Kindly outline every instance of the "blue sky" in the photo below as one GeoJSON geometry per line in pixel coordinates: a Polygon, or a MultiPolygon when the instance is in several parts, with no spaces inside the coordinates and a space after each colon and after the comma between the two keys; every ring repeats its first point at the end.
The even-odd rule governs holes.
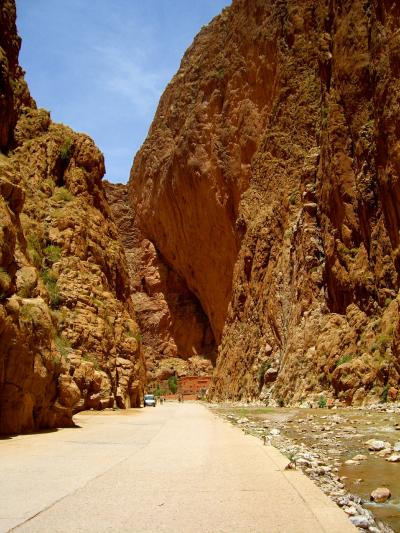
{"type": "Polygon", "coordinates": [[[127,182],[134,155],[144,140],[155,112],[160,95],[178,68],[182,55],[202,26],[206,24],[226,6],[230,4],[229,0],[17,0],[17,26],[22,39],[20,63],[25,70],[31,93],[39,106],[49,109],[54,121],[66,124],[78,131],[88,133],[104,153],[106,162],[106,179],[115,182],[127,182]]]}

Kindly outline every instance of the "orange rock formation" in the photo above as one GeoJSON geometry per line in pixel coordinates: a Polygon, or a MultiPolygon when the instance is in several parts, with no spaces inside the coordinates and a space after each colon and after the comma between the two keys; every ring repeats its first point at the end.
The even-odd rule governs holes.
{"type": "Polygon", "coordinates": [[[209,322],[196,297],[191,293],[182,277],[166,264],[151,242],[144,238],[136,224],[134,214],[129,206],[127,185],[105,183],[105,189],[110,206],[121,236],[129,266],[132,289],[132,299],[143,342],[143,351],[146,362],[148,383],[164,380],[167,371],[169,375],[193,372],[195,367],[201,372],[210,373],[212,366],[210,362],[215,362],[215,342],[209,322]]]}
{"type": "Polygon", "coordinates": [[[391,387],[398,388],[400,371],[399,336],[399,175],[400,171],[398,114],[400,37],[398,32],[399,6],[396,2],[352,2],[236,0],[199,33],[183,58],[181,66],[164,93],[146,141],[136,157],[128,187],[136,223],[164,263],[178,275],[198,299],[210,323],[219,348],[217,368],[211,394],[212,398],[261,398],[270,403],[295,403],[323,395],[356,404],[377,399],[391,387]]]}
{"type": "Polygon", "coordinates": [[[74,132],[65,126],[52,123],[48,112],[37,108],[30,96],[18,63],[20,41],[15,30],[15,2],[5,0],[0,3],[0,238],[0,433],[12,433],[72,423],[72,413],[80,409],[112,407],[116,403],[120,408],[139,405],[143,393],[144,365],[140,344],[139,330],[134,317],[126,258],[104,194],[101,179],[104,173],[104,158],[89,137],[74,132]]]}

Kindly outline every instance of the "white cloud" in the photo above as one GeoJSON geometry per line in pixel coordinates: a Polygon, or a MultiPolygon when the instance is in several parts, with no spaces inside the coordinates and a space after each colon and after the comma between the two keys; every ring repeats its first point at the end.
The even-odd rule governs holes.
{"type": "Polygon", "coordinates": [[[126,99],[138,114],[146,117],[149,113],[153,114],[157,103],[170,75],[169,73],[161,71],[157,72],[151,71],[146,68],[146,57],[143,51],[135,50],[127,50],[114,46],[92,46],[93,50],[102,62],[102,75],[99,76],[99,81],[105,89],[117,96],[126,99]]]}

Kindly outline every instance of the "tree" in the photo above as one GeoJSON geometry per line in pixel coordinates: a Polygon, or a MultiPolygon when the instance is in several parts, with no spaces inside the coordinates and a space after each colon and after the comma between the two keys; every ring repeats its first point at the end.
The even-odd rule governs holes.
{"type": "Polygon", "coordinates": [[[175,394],[177,390],[178,386],[177,381],[177,377],[175,376],[173,376],[168,379],[168,386],[172,394],[175,394]]]}

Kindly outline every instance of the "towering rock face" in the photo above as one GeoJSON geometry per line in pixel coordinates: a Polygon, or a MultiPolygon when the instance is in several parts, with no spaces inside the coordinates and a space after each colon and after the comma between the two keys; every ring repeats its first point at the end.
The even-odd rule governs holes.
{"type": "Polygon", "coordinates": [[[47,111],[38,108],[30,97],[18,63],[19,39],[16,32],[14,2],[3,0],[0,4],[0,118],[0,388],[0,433],[11,433],[72,423],[73,410],[93,408],[137,406],[143,393],[144,367],[140,346],[139,330],[134,318],[128,271],[124,252],[104,194],[101,179],[104,173],[103,157],[90,138],[61,125],[53,124],[47,111]]]}
{"type": "Polygon", "coordinates": [[[315,396],[336,397],[348,403],[359,403],[396,393],[400,377],[399,270],[399,210],[400,136],[398,116],[400,35],[398,29],[400,6],[394,1],[237,0],[202,30],[186,53],[179,70],[163,94],[150,133],[134,162],[129,185],[130,202],[143,235],[151,241],[164,262],[186,282],[208,317],[219,346],[216,375],[210,395],[214,398],[262,398],[269,402],[294,403],[315,396]]]}
{"type": "Polygon", "coordinates": [[[174,374],[210,374],[215,357],[216,347],[209,321],[197,299],[188,288],[183,278],[168,266],[157,251],[152,242],[145,238],[136,224],[134,215],[128,201],[128,189],[126,185],[105,182],[106,195],[120,233],[128,262],[132,288],[132,299],[143,342],[143,351],[146,362],[148,383],[159,382],[174,374]]]}

